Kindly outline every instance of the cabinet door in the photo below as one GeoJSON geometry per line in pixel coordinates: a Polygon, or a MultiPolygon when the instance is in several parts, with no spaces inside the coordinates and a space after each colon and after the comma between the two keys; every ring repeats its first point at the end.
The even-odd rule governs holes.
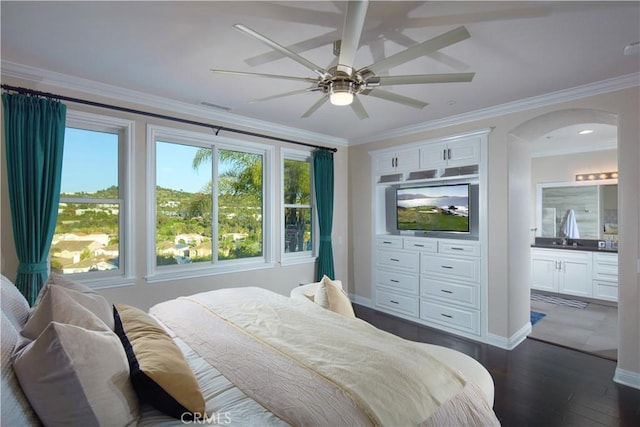
{"type": "Polygon", "coordinates": [[[434,169],[446,166],[447,163],[446,158],[447,143],[434,143],[424,147],[420,149],[420,169],[434,169]]]}
{"type": "Polygon", "coordinates": [[[396,153],[384,153],[386,154],[377,155],[375,158],[375,168],[376,172],[382,174],[396,171],[396,153]]]}
{"type": "Polygon", "coordinates": [[[559,259],[560,263],[559,278],[559,292],[566,294],[589,297],[593,296],[592,285],[592,281],[591,260],[586,257],[563,257],[559,259]]]}
{"type": "Polygon", "coordinates": [[[554,257],[533,256],[531,264],[531,288],[534,289],[556,292],[558,291],[558,260],[554,257]]]}
{"type": "Polygon", "coordinates": [[[396,153],[396,168],[400,171],[406,171],[418,169],[419,167],[420,154],[419,149],[412,149],[400,151],[396,153]]]}
{"type": "Polygon", "coordinates": [[[480,159],[480,145],[476,139],[469,140],[453,141],[448,144],[447,149],[447,161],[448,159],[447,167],[453,167],[471,165],[479,163],[480,159]]]}

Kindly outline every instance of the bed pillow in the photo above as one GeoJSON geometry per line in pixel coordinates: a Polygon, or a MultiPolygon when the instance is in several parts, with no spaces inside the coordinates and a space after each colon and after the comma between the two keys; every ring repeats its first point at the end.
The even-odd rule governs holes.
{"type": "Polygon", "coordinates": [[[46,291],[40,301],[33,309],[21,333],[24,337],[31,340],[36,339],[41,332],[53,321],[60,323],[71,324],[91,329],[95,329],[90,325],[94,325],[94,315],[103,323],[100,328],[105,327],[112,332],[114,324],[112,308],[105,298],[96,293],[85,293],[59,286],[51,286],[46,291]]]}
{"type": "Polygon", "coordinates": [[[325,308],[348,317],[356,317],[350,300],[342,288],[342,284],[339,280],[334,281],[330,279],[325,275],[316,289],[314,298],[314,302],[325,308]]]}
{"type": "Polygon", "coordinates": [[[13,363],[13,369],[27,398],[45,426],[96,425],[112,425],[127,426],[136,424],[138,417],[138,402],[129,378],[129,367],[126,355],[118,338],[113,331],[106,330],[91,330],[72,325],[51,322],[38,337],[16,353],[13,363]]]}
{"type": "Polygon", "coordinates": [[[141,402],[149,404],[167,415],[183,420],[193,419],[193,414],[200,418],[205,415],[205,401],[199,385],[193,372],[184,357],[181,351],[168,334],[153,318],[140,309],[122,304],[114,304],[115,331],[121,340],[128,359],[132,384],[141,402]]]}
{"type": "Polygon", "coordinates": [[[57,273],[51,272],[48,277],[47,281],[44,286],[39,293],[36,300],[34,306],[37,305],[48,291],[50,287],[54,286],[58,286],[80,292],[92,294],[98,294],[96,291],[83,284],[64,276],[64,275],[57,273]]]}

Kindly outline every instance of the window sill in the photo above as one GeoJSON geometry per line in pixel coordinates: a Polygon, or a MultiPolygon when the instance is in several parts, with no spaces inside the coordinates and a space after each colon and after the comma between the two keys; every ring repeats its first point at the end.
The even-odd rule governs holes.
{"type": "Polygon", "coordinates": [[[296,256],[286,257],[282,256],[280,263],[281,266],[286,266],[304,264],[315,263],[318,257],[314,256],[296,256]]]}
{"type": "Polygon", "coordinates": [[[229,265],[220,266],[183,269],[171,269],[156,271],[152,274],[147,275],[145,279],[148,284],[160,283],[170,281],[174,281],[178,279],[185,279],[206,277],[210,276],[263,269],[273,268],[275,264],[271,263],[259,262],[261,263],[236,263],[229,265]]]}

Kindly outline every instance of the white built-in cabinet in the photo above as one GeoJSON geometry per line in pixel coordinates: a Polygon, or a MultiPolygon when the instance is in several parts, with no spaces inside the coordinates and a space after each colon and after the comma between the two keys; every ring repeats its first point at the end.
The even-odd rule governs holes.
{"type": "Polygon", "coordinates": [[[482,155],[486,150],[488,129],[479,132],[372,152],[374,230],[373,249],[373,281],[372,296],[374,308],[378,310],[453,333],[482,341],[487,340],[487,297],[486,204],[486,160],[482,155]],[[430,182],[441,183],[450,180],[469,180],[479,183],[479,234],[473,237],[461,236],[432,237],[412,234],[394,234],[389,231],[386,215],[389,211],[386,194],[389,187],[426,183],[430,182]]]}
{"type": "Polygon", "coordinates": [[[398,172],[403,171],[407,171],[419,168],[420,154],[419,149],[408,149],[406,150],[401,150],[383,154],[376,158],[375,163],[375,170],[381,174],[398,172]]]}
{"type": "Polygon", "coordinates": [[[531,289],[577,296],[600,299],[611,301],[617,301],[617,286],[618,270],[616,253],[603,253],[591,251],[583,251],[571,249],[550,249],[533,247],[531,251],[531,289]]]}
{"type": "Polygon", "coordinates": [[[420,150],[420,166],[424,168],[435,168],[452,167],[469,165],[478,163],[480,158],[479,145],[469,140],[459,140],[457,141],[450,141],[433,144],[420,150]]]}

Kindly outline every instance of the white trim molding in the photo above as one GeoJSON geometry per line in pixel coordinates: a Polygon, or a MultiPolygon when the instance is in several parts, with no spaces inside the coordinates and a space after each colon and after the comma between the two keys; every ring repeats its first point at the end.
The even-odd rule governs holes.
{"type": "Polygon", "coordinates": [[[225,111],[218,111],[207,107],[203,107],[149,94],[46,70],[9,61],[1,61],[1,68],[2,75],[19,79],[71,90],[124,102],[128,102],[173,112],[216,121],[261,132],[275,133],[289,138],[304,141],[311,141],[315,144],[325,144],[341,146],[347,146],[349,142],[345,139],[277,124],[271,122],[248,118],[225,111]]]}
{"type": "Polygon", "coordinates": [[[593,83],[562,90],[543,95],[528,98],[448,117],[410,126],[395,129],[385,132],[378,133],[373,137],[358,138],[349,140],[349,145],[359,145],[386,139],[397,138],[447,127],[521,111],[523,111],[555,104],[584,98],[604,93],[613,92],[639,86],[640,82],[640,72],[630,74],[593,83]]]}
{"type": "Polygon", "coordinates": [[[625,385],[636,389],[640,389],[640,373],[621,369],[622,368],[616,368],[614,375],[613,381],[619,384],[625,385]]]}
{"type": "Polygon", "coordinates": [[[528,334],[530,334],[532,330],[532,326],[530,322],[527,322],[522,328],[510,337],[508,338],[489,333],[487,335],[487,343],[494,346],[508,350],[512,350],[515,348],[526,339],[528,334]]]}

